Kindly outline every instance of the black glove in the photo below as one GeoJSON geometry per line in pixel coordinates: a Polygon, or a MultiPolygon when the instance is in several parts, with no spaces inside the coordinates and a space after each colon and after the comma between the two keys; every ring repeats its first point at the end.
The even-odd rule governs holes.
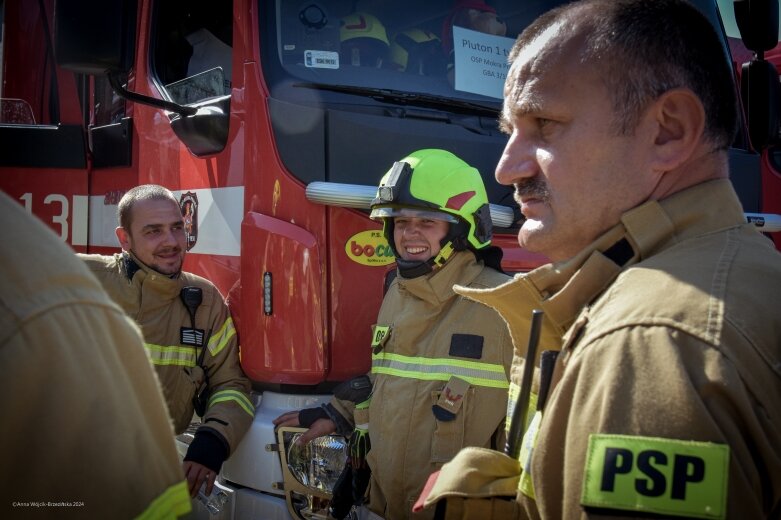
{"type": "Polygon", "coordinates": [[[321,419],[326,419],[330,418],[326,410],[322,407],[318,407],[314,408],[308,408],[300,410],[298,418],[301,427],[309,428],[316,420],[321,419]]]}
{"type": "Polygon", "coordinates": [[[371,469],[365,464],[364,467],[358,468],[353,468],[352,475],[352,492],[354,504],[361,504],[370,481],[371,473],[371,469]]]}
{"type": "Polygon", "coordinates": [[[370,468],[366,465],[360,468],[353,467],[352,461],[348,460],[334,487],[332,498],[329,507],[329,515],[337,519],[342,519],[346,517],[350,511],[353,505],[358,505],[362,503],[365,493],[370,481],[371,473],[370,468]]]}
{"type": "Polygon", "coordinates": [[[353,488],[352,467],[348,460],[334,487],[332,496],[329,507],[329,515],[340,520],[346,517],[354,503],[352,490],[353,488]]]}

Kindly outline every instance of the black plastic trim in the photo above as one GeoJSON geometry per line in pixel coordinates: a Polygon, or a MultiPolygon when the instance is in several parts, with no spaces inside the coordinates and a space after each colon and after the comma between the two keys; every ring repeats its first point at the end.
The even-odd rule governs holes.
{"type": "Polygon", "coordinates": [[[0,165],[5,166],[37,168],[63,168],[86,169],[86,149],[85,134],[81,125],[60,125],[56,126],[30,125],[0,125],[0,165]]]}

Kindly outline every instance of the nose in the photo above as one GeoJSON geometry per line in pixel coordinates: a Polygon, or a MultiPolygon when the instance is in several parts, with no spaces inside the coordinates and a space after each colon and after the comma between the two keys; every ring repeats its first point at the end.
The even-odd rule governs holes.
{"type": "Polygon", "coordinates": [[[412,222],[407,224],[403,229],[403,235],[406,237],[411,237],[420,234],[420,226],[416,223],[412,222]]]}
{"type": "Polygon", "coordinates": [[[173,228],[168,228],[164,234],[163,239],[163,244],[167,246],[174,246],[178,245],[177,234],[179,231],[173,228]]]}
{"type": "Polygon", "coordinates": [[[535,154],[534,149],[529,140],[525,138],[519,130],[515,129],[511,135],[504,149],[495,171],[495,177],[498,183],[505,185],[511,185],[522,179],[532,177],[536,175],[538,171],[538,167],[535,154]]]}

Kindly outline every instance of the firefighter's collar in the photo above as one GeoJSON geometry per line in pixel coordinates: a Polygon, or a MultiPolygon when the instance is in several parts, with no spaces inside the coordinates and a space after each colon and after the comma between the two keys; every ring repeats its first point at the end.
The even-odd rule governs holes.
{"type": "Polygon", "coordinates": [[[681,241],[710,232],[747,225],[744,213],[730,180],[726,179],[719,179],[701,183],[676,193],[656,203],[649,202],[624,214],[622,221],[642,258],[646,258],[681,241]],[[642,207],[656,205],[655,210],[643,212],[642,207]]]}
{"type": "Polygon", "coordinates": [[[649,201],[626,212],[620,222],[571,259],[544,265],[526,274],[521,274],[504,284],[492,289],[473,289],[457,286],[453,288],[456,292],[486,304],[497,310],[511,326],[511,331],[517,344],[522,344],[527,340],[528,328],[518,326],[514,333],[512,323],[528,323],[532,308],[542,309],[545,313],[544,327],[552,327],[560,336],[569,328],[584,306],[595,299],[615,278],[624,269],[684,239],[706,232],[737,226],[745,223],[740,205],[729,180],[721,179],[698,184],[660,201],[649,201]]]}
{"type": "Polygon", "coordinates": [[[396,279],[402,288],[418,298],[433,304],[440,304],[456,296],[453,292],[452,286],[457,283],[468,285],[478,276],[482,269],[481,265],[477,263],[474,255],[469,251],[458,251],[453,254],[445,264],[428,275],[408,279],[397,277],[396,279]]]}

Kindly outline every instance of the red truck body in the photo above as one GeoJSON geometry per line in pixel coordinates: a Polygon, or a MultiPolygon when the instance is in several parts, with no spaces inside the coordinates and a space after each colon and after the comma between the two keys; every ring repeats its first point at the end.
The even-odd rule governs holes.
{"type": "MultiPolygon", "coordinates": [[[[494,243],[504,249],[503,267],[509,272],[524,272],[546,261],[517,247],[519,216],[510,188],[497,185],[492,174],[507,138],[497,129],[506,52],[516,35],[536,16],[559,2],[490,1],[506,23],[506,38],[467,34],[481,43],[478,51],[454,51],[455,80],[446,79],[447,64],[429,51],[450,36],[442,30],[454,1],[343,1],[235,0],[231,2],[139,0],[84,2],[84,17],[112,8],[129,21],[123,57],[129,68],[121,79],[125,89],[157,100],[204,108],[202,122],[192,127],[173,110],[120,98],[105,77],[77,74],[57,63],[67,61],[62,34],[56,30],[54,1],[0,0],[2,27],[0,59],[0,187],[46,223],[78,252],[111,253],[120,250],[114,235],[116,205],[124,191],[145,182],[164,185],[176,193],[191,225],[184,268],[212,280],[229,301],[241,342],[241,365],[259,393],[266,391],[305,395],[328,392],[336,383],[370,370],[370,335],[388,276],[395,266],[377,223],[370,220],[364,203],[313,201],[309,190],[315,186],[374,187],[393,162],[420,148],[445,148],[481,170],[493,208],[510,216],[494,228],[494,243]],[[199,45],[190,37],[198,28],[208,28],[223,60],[219,67],[192,71],[199,45]],[[365,31],[364,37],[350,41],[340,20],[353,10],[369,9],[385,27],[371,27],[373,18],[363,14],[348,30],[365,31]],[[380,42],[384,62],[365,63],[380,42]],[[417,37],[414,47],[404,47],[402,34],[417,37]]],[[[781,155],[777,133],[761,145],[752,145],[745,122],[731,153],[732,178],[747,213],[781,214],[781,155]]],[[[741,64],[753,58],[738,38],[729,1],[695,1],[723,35],[725,59],[732,59],[738,77],[741,64]]],[[[230,479],[273,495],[273,486],[257,485],[236,468],[230,479]]],[[[781,67],[779,47],[764,56],[781,67]]],[[[777,109],[781,100],[754,100],[777,109]]],[[[98,32],[103,24],[95,21],[85,32],[98,32]]],[[[781,249],[781,233],[772,234],[777,247],[781,249]]]]}

